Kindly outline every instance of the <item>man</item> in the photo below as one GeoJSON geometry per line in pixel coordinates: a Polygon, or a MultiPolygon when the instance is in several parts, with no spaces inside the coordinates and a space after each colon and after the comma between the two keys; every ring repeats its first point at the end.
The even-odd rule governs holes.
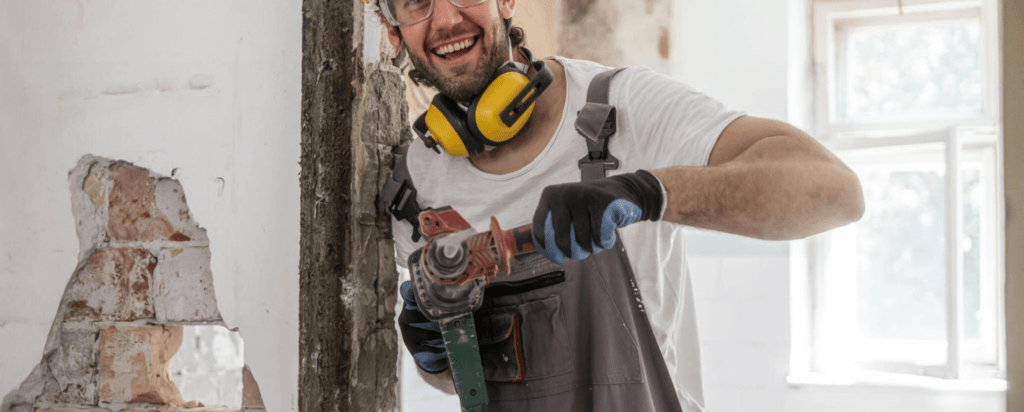
{"type": "MultiPolygon", "coordinates": [[[[572,126],[596,75],[610,69],[591,62],[556,57],[544,60],[554,79],[537,99],[527,124],[505,143],[465,158],[435,152],[415,141],[404,159],[420,206],[437,208],[449,206],[459,211],[476,230],[485,230],[492,215],[506,228],[532,223],[534,239],[548,266],[524,268],[503,288],[489,286],[477,318],[491,410],[704,410],[696,319],[681,227],[685,225],[770,240],[798,239],[858,220],[863,213],[863,195],[856,175],[806,133],[779,121],[743,115],[669,78],[640,67],[618,72],[610,83],[609,104],[617,109],[617,129],[606,150],[621,161],[617,169],[607,171],[608,178],[582,181],[577,161],[589,148],[572,126]]],[[[488,87],[496,70],[510,59],[529,65],[520,29],[511,26],[516,0],[380,0],[392,45],[407,51],[415,70],[409,75],[459,102],[470,102],[488,87]]],[[[405,307],[399,321],[407,347],[430,382],[451,384],[444,349],[418,309],[407,285],[402,285],[405,307]]],[[[424,244],[407,221],[393,219],[398,261],[404,266],[409,254],[424,244]]],[[[532,65],[526,76],[538,73],[532,65]]]]}

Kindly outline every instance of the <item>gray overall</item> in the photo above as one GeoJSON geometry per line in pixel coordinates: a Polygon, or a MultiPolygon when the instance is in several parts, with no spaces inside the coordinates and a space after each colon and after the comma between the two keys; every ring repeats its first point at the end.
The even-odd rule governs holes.
{"type": "MultiPolygon", "coordinates": [[[[514,261],[509,277],[501,277],[486,287],[484,305],[474,314],[489,400],[484,411],[596,411],[601,412],[682,411],[673,383],[645,311],[636,279],[620,238],[614,248],[594,255],[583,261],[569,260],[562,266],[538,256],[514,261]]],[[[588,155],[581,163],[583,181],[604,177],[606,169],[617,167],[617,161],[607,153],[607,139],[614,131],[615,110],[607,105],[609,81],[619,70],[599,74],[592,82],[588,92],[588,102],[577,121],[577,130],[588,138],[588,155]]],[[[396,166],[395,178],[401,181],[408,172],[402,158],[396,166]]]]}

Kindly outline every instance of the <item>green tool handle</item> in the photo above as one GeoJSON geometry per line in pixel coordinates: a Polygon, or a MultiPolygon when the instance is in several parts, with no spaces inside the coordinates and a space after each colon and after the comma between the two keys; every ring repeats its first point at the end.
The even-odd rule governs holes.
{"type": "Polygon", "coordinates": [[[472,313],[468,313],[439,321],[456,391],[457,391],[463,411],[470,412],[480,412],[488,401],[488,397],[484,381],[483,370],[475,325],[472,313]]]}

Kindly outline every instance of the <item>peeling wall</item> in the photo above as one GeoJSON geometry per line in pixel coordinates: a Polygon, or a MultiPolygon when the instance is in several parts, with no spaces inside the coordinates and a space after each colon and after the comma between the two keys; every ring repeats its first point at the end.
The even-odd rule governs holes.
{"type": "MultiPolygon", "coordinates": [[[[126,160],[181,181],[194,218],[206,227],[220,313],[228,325],[239,328],[247,344],[245,356],[270,411],[296,410],[297,401],[298,203],[301,10],[299,1],[183,1],[166,3],[120,0],[0,2],[0,99],[0,248],[0,394],[6,394],[38,364],[64,286],[79,260],[79,248],[66,185],[68,171],[85,152],[126,160]]],[[[149,237],[166,232],[159,224],[141,230],[149,237]]],[[[113,305],[110,314],[130,307],[113,305]]]]}
{"type": "MultiPolygon", "coordinates": [[[[50,311],[55,315],[38,364],[16,389],[3,397],[1,412],[56,411],[74,407],[99,411],[187,407],[199,412],[213,412],[194,399],[186,402],[172,375],[172,361],[182,344],[186,325],[224,325],[218,307],[211,273],[209,243],[205,230],[192,220],[181,183],[127,163],[85,155],[68,175],[71,203],[80,245],[79,263],[70,275],[60,303],[50,311]]],[[[224,407],[264,406],[242,404],[242,367],[239,363],[236,384],[223,380],[207,380],[211,386],[233,387],[238,401],[224,407]]],[[[205,345],[190,332],[190,347],[205,345]]],[[[217,356],[207,366],[209,371],[216,370],[217,356]]]]}
{"type": "MultiPolygon", "coordinates": [[[[561,5],[561,17],[559,35],[559,52],[565,56],[595,61],[616,67],[640,65],[647,66],[660,73],[672,74],[671,49],[673,26],[673,10],[677,7],[674,0],[562,0],[561,5]]],[[[714,7],[720,3],[708,2],[714,7]]]]}

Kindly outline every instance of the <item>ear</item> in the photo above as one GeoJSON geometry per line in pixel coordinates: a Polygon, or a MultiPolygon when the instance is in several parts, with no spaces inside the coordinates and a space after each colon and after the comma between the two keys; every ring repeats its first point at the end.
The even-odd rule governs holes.
{"type": "Polygon", "coordinates": [[[498,6],[500,15],[502,19],[506,19],[511,18],[515,14],[516,0],[498,0],[498,6]]]}
{"type": "Polygon", "coordinates": [[[390,42],[395,49],[400,51],[404,49],[404,44],[399,28],[391,25],[384,21],[384,25],[388,33],[388,38],[390,42]]]}

